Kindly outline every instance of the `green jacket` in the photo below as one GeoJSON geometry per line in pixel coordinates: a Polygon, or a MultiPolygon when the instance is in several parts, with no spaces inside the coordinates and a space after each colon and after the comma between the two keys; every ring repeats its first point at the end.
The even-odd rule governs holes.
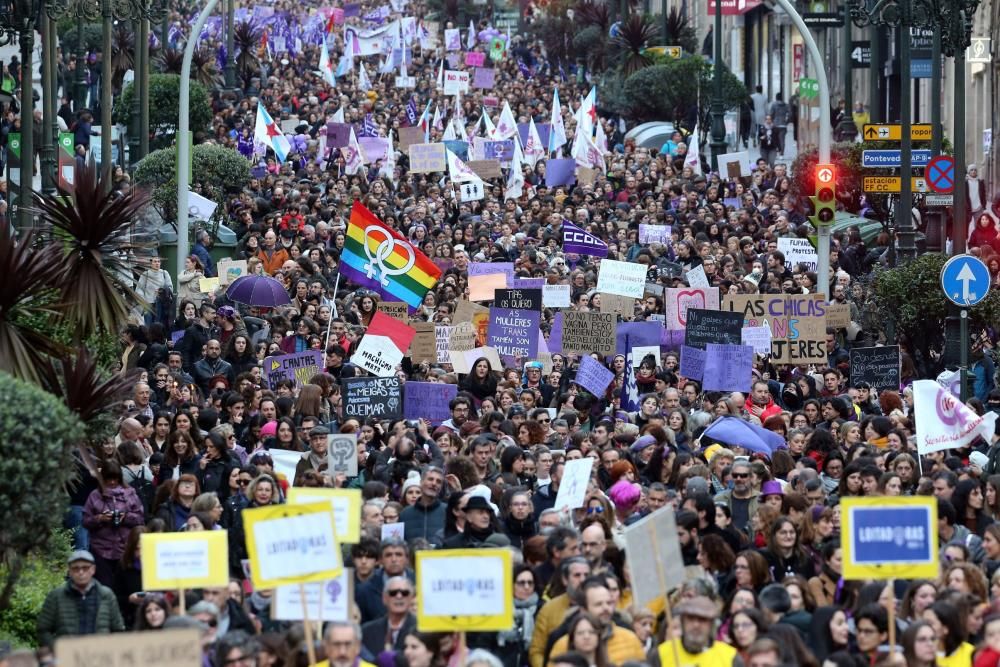
{"type": "Polygon", "coordinates": [[[80,619],[81,607],[88,606],[96,616],[92,625],[93,632],[87,634],[103,634],[125,631],[124,622],[114,592],[109,588],[102,585],[95,580],[84,596],[68,582],[50,592],[46,597],[37,621],[37,629],[40,646],[53,647],[56,639],[60,637],[80,634],[80,619]],[[97,595],[96,607],[86,604],[87,596],[97,595]]]}

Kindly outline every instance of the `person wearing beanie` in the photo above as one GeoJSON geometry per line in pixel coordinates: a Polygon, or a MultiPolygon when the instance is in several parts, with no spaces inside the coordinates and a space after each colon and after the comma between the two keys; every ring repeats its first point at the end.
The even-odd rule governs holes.
{"type": "Polygon", "coordinates": [[[421,489],[421,478],[418,470],[410,470],[406,478],[403,482],[400,493],[400,501],[404,508],[416,504],[419,500],[422,494],[421,489]],[[409,493],[412,489],[413,493],[409,493]]]}

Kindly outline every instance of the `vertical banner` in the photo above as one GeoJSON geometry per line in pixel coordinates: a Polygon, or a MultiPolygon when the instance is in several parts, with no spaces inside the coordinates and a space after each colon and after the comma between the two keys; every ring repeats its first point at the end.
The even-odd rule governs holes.
{"type": "Polygon", "coordinates": [[[12,220],[17,218],[17,211],[19,195],[20,176],[21,134],[18,132],[10,132],[8,135],[8,154],[7,158],[8,174],[8,195],[9,201],[8,214],[8,218],[12,220]]]}
{"type": "Polygon", "coordinates": [[[73,190],[75,173],[75,159],[73,141],[74,135],[70,132],[59,132],[58,149],[58,189],[69,192],[73,190]]]}

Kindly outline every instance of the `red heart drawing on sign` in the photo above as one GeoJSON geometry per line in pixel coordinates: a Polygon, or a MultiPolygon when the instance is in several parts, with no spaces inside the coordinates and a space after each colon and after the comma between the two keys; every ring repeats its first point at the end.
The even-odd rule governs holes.
{"type": "Polygon", "coordinates": [[[699,290],[694,290],[690,291],[681,291],[677,293],[676,303],[676,307],[678,319],[681,325],[686,327],[687,311],[689,308],[704,309],[706,304],[704,291],[699,290]]]}

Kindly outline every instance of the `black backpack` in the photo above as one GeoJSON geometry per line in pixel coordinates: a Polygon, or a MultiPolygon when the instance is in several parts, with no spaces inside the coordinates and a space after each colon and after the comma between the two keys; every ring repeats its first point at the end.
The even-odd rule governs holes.
{"type": "Polygon", "coordinates": [[[132,479],[128,480],[128,484],[136,493],[143,507],[145,517],[149,518],[150,513],[155,496],[156,488],[152,481],[141,474],[137,476],[131,469],[123,466],[123,476],[128,476],[132,479]]]}

